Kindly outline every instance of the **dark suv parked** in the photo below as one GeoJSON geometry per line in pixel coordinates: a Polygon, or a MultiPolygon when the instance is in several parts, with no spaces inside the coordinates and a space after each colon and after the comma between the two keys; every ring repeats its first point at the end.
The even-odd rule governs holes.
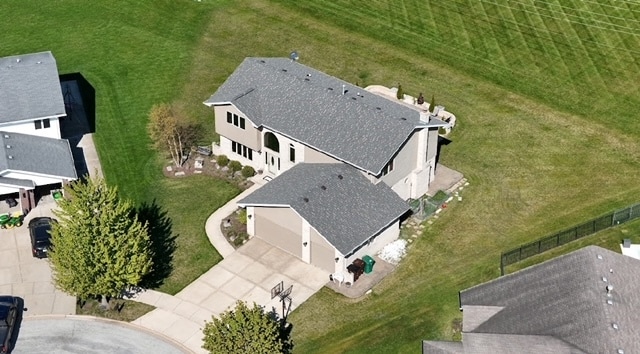
{"type": "Polygon", "coordinates": [[[14,328],[16,324],[19,310],[19,299],[15,297],[3,295],[0,298],[0,342],[2,346],[0,349],[0,353],[9,353],[11,346],[12,336],[14,332],[14,328]]]}
{"type": "Polygon", "coordinates": [[[51,225],[56,220],[49,217],[36,217],[29,222],[29,227],[32,250],[32,255],[37,258],[47,258],[47,253],[51,246],[50,236],[51,225]]]}

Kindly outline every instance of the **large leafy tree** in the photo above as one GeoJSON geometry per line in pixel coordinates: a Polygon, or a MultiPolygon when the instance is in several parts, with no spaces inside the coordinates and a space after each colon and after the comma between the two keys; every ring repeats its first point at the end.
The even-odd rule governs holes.
{"type": "Polygon", "coordinates": [[[212,317],[212,321],[206,322],[203,330],[204,336],[204,343],[203,348],[212,353],[227,353],[231,354],[248,353],[264,354],[279,353],[289,353],[293,347],[289,334],[290,330],[284,329],[274,313],[269,313],[254,303],[252,307],[247,306],[246,302],[238,301],[235,308],[227,310],[218,317],[212,317]]]}
{"type": "Polygon", "coordinates": [[[149,273],[152,267],[152,255],[147,225],[139,221],[130,202],[119,198],[116,188],[108,186],[103,179],[90,179],[74,182],[65,188],[65,198],[60,201],[54,213],[58,219],[51,229],[52,247],[49,257],[52,266],[54,282],[58,288],[72,295],[84,299],[100,295],[105,306],[109,298],[118,297],[131,288],[137,286],[145,275],[149,273]]]}
{"type": "Polygon", "coordinates": [[[197,140],[199,131],[197,126],[188,123],[178,117],[176,110],[167,104],[159,104],[153,106],[149,114],[149,121],[147,127],[148,132],[156,149],[161,152],[170,155],[175,165],[179,166],[183,163],[186,156],[186,147],[192,144],[197,140]]]}

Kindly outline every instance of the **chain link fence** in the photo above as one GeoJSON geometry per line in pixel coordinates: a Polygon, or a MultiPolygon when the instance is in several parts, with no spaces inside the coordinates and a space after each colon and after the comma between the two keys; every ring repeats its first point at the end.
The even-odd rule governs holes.
{"type": "Polygon", "coordinates": [[[501,254],[501,264],[500,262],[501,275],[504,275],[504,268],[509,265],[513,264],[551,249],[611,227],[627,222],[640,217],[640,203],[639,203],[597,218],[571,228],[520,246],[501,254]]]}

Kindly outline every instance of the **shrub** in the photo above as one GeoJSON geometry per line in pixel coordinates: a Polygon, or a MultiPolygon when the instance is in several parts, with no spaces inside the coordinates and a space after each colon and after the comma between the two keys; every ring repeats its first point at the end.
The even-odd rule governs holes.
{"type": "Polygon", "coordinates": [[[401,84],[398,84],[397,93],[396,97],[400,100],[404,99],[404,92],[402,87],[401,84]]]}
{"type": "Polygon", "coordinates": [[[246,208],[242,208],[238,214],[238,221],[244,225],[248,224],[247,223],[247,213],[246,208]]]}
{"type": "Polygon", "coordinates": [[[447,133],[446,129],[443,127],[441,127],[438,129],[438,133],[442,135],[446,135],[447,133]]]}
{"type": "Polygon", "coordinates": [[[233,160],[228,162],[228,166],[232,171],[234,173],[240,171],[242,168],[241,162],[233,160]]]}
{"type": "Polygon", "coordinates": [[[249,166],[244,166],[241,171],[243,177],[247,178],[251,177],[255,175],[255,171],[253,167],[249,166]]]}
{"type": "Polygon", "coordinates": [[[229,160],[227,156],[225,155],[220,155],[216,157],[216,161],[219,166],[223,167],[228,165],[229,164],[229,160]]]}

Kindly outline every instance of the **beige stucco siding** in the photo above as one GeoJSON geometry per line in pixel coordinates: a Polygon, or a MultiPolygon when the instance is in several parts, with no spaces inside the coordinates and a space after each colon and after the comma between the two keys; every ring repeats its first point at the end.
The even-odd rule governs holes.
{"type": "Polygon", "coordinates": [[[304,162],[309,163],[341,163],[340,161],[307,146],[304,146],[304,162]]]}
{"type": "Polygon", "coordinates": [[[311,261],[310,263],[315,266],[332,273],[335,271],[335,248],[328,243],[315,229],[311,228],[310,231],[311,261]]]}
{"type": "Polygon", "coordinates": [[[302,246],[301,236],[302,228],[302,219],[289,207],[276,208],[260,207],[254,207],[255,235],[269,243],[286,251],[298,257],[302,256],[301,250],[302,246]]]}
{"type": "Polygon", "coordinates": [[[215,124],[216,132],[221,135],[231,140],[242,144],[255,151],[261,151],[261,146],[260,142],[261,136],[260,131],[254,127],[251,121],[233,105],[229,105],[225,106],[214,106],[215,124]],[[227,122],[227,112],[230,112],[239,116],[245,118],[245,129],[243,129],[227,122]]]}
{"type": "Polygon", "coordinates": [[[414,133],[398,153],[394,159],[394,169],[380,179],[388,185],[392,186],[409,175],[416,167],[417,160],[416,160],[419,138],[418,134],[414,133]]]}
{"type": "Polygon", "coordinates": [[[364,255],[368,255],[372,256],[375,255],[385,247],[388,244],[398,239],[400,230],[399,223],[398,219],[387,228],[374,237],[368,245],[366,245],[357,251],[352,255],[348,257],[347,261],[347,265],[352,263],[355,259],[364,257],[364,255]]]}
{"type": "Polygon", "coordinates": [[[427,150],[426,161],[428,161],[436,158],[438,145],[438,128],[432,128],[428,130],[427,139],[427,150]]]}

